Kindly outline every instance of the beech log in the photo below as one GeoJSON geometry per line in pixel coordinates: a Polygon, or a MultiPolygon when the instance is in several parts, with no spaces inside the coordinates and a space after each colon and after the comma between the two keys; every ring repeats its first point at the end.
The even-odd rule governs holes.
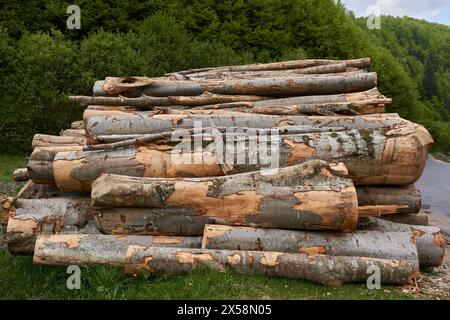
{"type": "MultiPolygon", "coordinates": [[[[356,185],[409,185],[417,181],[422,173],[429,149],[434,141],[424,127],[393,117],[392,125],[397,124],[395,129],[386,128],[376,129],[356,129],[334,132],[319,132],[289,135],[268,138],[268,149],[274,148],[275,159],[273,165],[282,167],[298,164],[315,158],[331,162],[342,162],[347,166],[350,177],[356,185]]],[[[163,142],[157,145],[136,146],[108,151],[79,151],[61,152],[57,154],[52,166],[56,183],[61,191],[89,191],[91,183],[103,173],[107,173],[141,177],[205,177],[256,171],[270,166],[260,151],[260,138],[256,139],[255,146],[251,147],[250,138],[245,145],[239,144],[239,139],[227,144],[223,136],[220,136],[206,146],[203,150],[190,153],[175,154],[174,145],[180,142],[163,142]],[[215,151],[215,147],[221,143],[230,149],[215,151]],[[231,148],[243,147],[232,157],[231,148]],[[254,163],[245,160],[257,152],[254,163]],[[238,154],[245,159],[244,163],[238,160],[238,154]]],[[[379,122],[364,121],[358,125],[358,119],[354,119],[353,126],[380,126],[379,122]]],[[[388,212],[396,212],[396,208],[390,206],[388,212]]]]}
{"type": "Polygon", "coordinates": [[[160,80],[143,77],[127,77],[123,78],[107,77],[103,82],[97,82],[94,86],[94,96],[114,96],[139,97],[143,95],[152,96],[195,96],[200,95],[205,92],[227,95],[254,95],[274,97],[331,94],[356,92],[371,89],[377,86],[377,77],[376,73],[345,73],[343,74],[325,75],[312,77],[298,76],[292,75],[292,76],[268,78],[244,79],[201,81],[174,81],[160,80]]]}
{"type": "Polygon", "coordinates": [[[20,182],[24,181],[28,181],[29,179],[27,168],[21,168],[14,170],[14,171],[12,176],[14,181],[20,182]]]}
{"type": "Polygon", "coordinates": [[[6,231],[6,241],[9,251],[14,254],[29,254],[33,252],[36,238],[38,234],[57,234],[67,232],[73,232],[82,233],[88,222],[92,217],[92,212],[90,208],[90,202],[89,198],[53,198],[49,199],[16,199],[14,203],[14,207],[10,210],[8,223],[6,231]]]}
{"type": "Polygon", "coordinates": [[[405,213],[401,214],[389,215],[381,216],[380,218],[393,222],[413,225],[428,226],[429,224],[429,215],[422,210],[420,210],[419,213],[415,214],[411,214],[405,213]]]}
{"type": "Polygon", "coordinates": [[[62,136],[79,137],[85,137],[86,134],[84,129],[64,129],[66,130],[61,130],[60,135],[62,136]]]}
{"type": "Polygon", "coordinates": [[[77,145],[82,146],[86,144],[86,140],[84,136],[57,136],[41,134],[37,134],[33,136],[32,147],[34,149],[40,147],[66,146],[72,146],[77,145]]]}
{"type": "Polygon", "coordinates": [[[214,249],[287,252],[292,253],[302,253],[310,255],[320,254],[336,256],[353,256],[394,260],[405,260],[411,262],[419,271],[419,263],[416,245],[411,239],[410,233],[404,232],[393,232],[359,231],[351,233],[309,232],[286,230],[268,229],[214,225],[206,225],[204,231],[202,245],[202,249],[214,249]]]}
{"type": "Polygon", "coordinates": [[[376,266],[380,268],[381,284],[404,284],[418,276],[414,266],[409,261],[388,260],[368,258],[297,254],[276,252],[243,251],[194,249],[174,248],[166,248],[135,246],[130,245],[128,249],[126,259],[125,272],[132,275],[141,274],[175,274],[186,273],[200,267],[221,271],[233,270],[244,274],[272,276],[306,280],[325,285],[341,285],[347,283],[361,282],[366,283],[369,276],[368,272],[370,266],[376,266]]]}
{"type": "Polygon", "coordinates": [[[193,237],[139,236],[87,235],[38,235],[36,242],[33,260],[34,264],[55,265],[86,265],[99,264],[124,265],[128,246],[132,245],[147,246],[169,247],[192,248],[200,248],[201,244],[201,237],[193,237]]]}
{"type": "Polygon", "coordinates": [[[71,123],[71,129],[84,129],[84,122],[81,120],[77,121],[75,121],[71,123]]]}
{"type": "Polygon", "coordinates": [[[418,251],[420,265],[425,266],[438,266],[442,265],[445,254],[446,242],[443,234],[438,227],[410,225],[397,223],[381,219],[371,217],[369,218],[363,218],[359,220],[358,228],[360,229],[385,232],[405,232],[410,234],[412,240],[416,243],[418,251]]]}
{"type": "Polygon", "coordinates": [[[403,214],[418,214],[421,208],[421,193],[414,186],[398,187],[377,187],[367,186],[365,187],[361,186],[357,188],[359,211],[359,217],[392,215],[403,214]]]}
{"type": "Polygon", "coordinates": [[[345,63],[347,67],[351,67],[358,68],[362,69],[370,67],[371,62],[370,58],[359,58],[361,59],[345,60],[326,60],[322,59],[308,60],[295,60],[271,63],[263,64],[258,63],[254,64],[231,66],[215,67],[192,69],[176,72],[181,75],[203,72],[228,72],[251,71],[285,70],[292,69],[297,69],[313,67],[317,66],[334,64],[341,63],[345,63]]]}

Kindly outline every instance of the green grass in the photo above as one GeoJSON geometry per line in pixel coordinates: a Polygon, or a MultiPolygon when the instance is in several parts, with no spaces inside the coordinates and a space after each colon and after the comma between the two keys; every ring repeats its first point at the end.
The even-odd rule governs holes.
{"type": "MultiPolygon", "coordinates": [[[[410,296],[403,294],[393,287],[384,287],[380,290],[368,290],[365,285],[347,285],[339,287],[330,287],[317,285],[302,281],[258,276],[241,275],[233,272],[227,273],[222,273],[209,270],[198,270],[190,274],[182,276],[160,276],[148,278],[132,278],[125,276],[122,269],[111,267],[82,267],[82,282],[81,290],[69,290],[66,286],[67,275],[65,267],[42,266],[34,265],[31,257],[15,257],[0,249],[0,299],[177,299],[410,299],[410,296]]],[[[0,184],[12,183],[11,174],[13,169],[24,166],[26,161],[24,156],[10,156],[0,155],[0,184]]],[[[0,230],[0,240],[3,234],[0,230]]]]}

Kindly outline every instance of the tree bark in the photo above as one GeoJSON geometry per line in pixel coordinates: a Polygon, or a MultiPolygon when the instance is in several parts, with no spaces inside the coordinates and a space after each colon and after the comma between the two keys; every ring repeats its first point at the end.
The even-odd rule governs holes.
{"type": "Polygon", "coordinates": [[[377,77],[376,73],[354,73],[347,75],[329,75],[312,77],[298,76],[267,78],[227,80],[203,81],[162,81],[144,77],[135,77],[121,78],[109,77],[104,80],[104,83],[96,83],[94,88],[99,88],[101,85],[101,90],[94,90],[94,96],[112,96],[139,97],[143,95],[160,97],[173,96],[198,96],[205,92],[228,95],[254,95],[274,97],[331,94],[356,92],[371,89],[377,86],[377,77]]]}
{"type": "Polygon", "coordinates": [[[81,265],[104,264],[119,265],[123,266],[125,264],[127,249],[130,245],[167,247],[190,248],[201,248],[201,237],[191,237],[143,236],[85,235],[38,235],[36,242],[33,260],[34,264],[53,265],[81,265]]]}
{"type": "Polygon", "coordinates": [[[56,136],[41,134],[36,134],[33,138],[32,145],[32,149],[40,147],[66,146],[72,146],[77,145],[82,146],[86,144],[86,140],[84,136],[56,136]]]}
{"type": "MultiPolygon", "coordinates": [[[[6,233],[6,240],[9,252],[13,254],[29,254],[33,252],[36,238],[38,234],[58,234],[66,232],[84,233],[83,229],[87,226],[88,222],[92,217],[89,198],[72,198],[30,199],[16,199],[14,205],[9,214],[9,218],[6,233]]],[[[93,232],[91,227],[89,232],[93,232]]]]}
{"type": "Polygon", "coordinates": [[[29,179],[27,168],[20,168],[15,170],[14,171],[12,177],[14,181],[19,182],[26,181],[30,180],[29,179]]]}
{"type": "Polygon", "coordinates": [[[225,72],[248,71],[257,71],[280,70],[298,69],[340,63],[345,63],[347,67],[353,67],[362,69],[370,67],[371,62],[370,58],[360,58],[362,59],[344,60],[296,60],[279,62],[263,64],[253,64],[233,66],[216,67],[193,69],[186,70],[177,72],[177,74],[183,75],[188,74],[203,72],[225,72]]]}
{"type": "Polygon", "coordinates": [[[34,183],[39,184],[55,184],[55,181],[53,171],[53,161],[55,157],[58,152],[67,151],[81,150],[83,146],[69,146],[47,147],[38,148],[34,149],[32,153],[29,158],[27,166],[27,170],[29,177],[34,183]]]}
{"type": "MultiPolygon", "coordinates": [[[[53,173],[59,189],[63,191],[89,191],[91,183],[103,173],[107,173],[141,177],[204,177],[255,171],[273,166],[283,167],[298,164],[314,159],[319,159],[331,162],[342,162],[347,166],[350,177],[356,185],[411,185],[421,176],[429,150],[433,141],[426,129],[419,125],[413,124],[401,119],[392,118],[384,123],[397,124],[395,129],[386,128],[374,129],[347,130],[338,132],[319,132],[280,136],[268,138],[266,158],[262,148],[264,141],[258,138],[254,144],[249,137],[244,145],[232,138],[229,144],[221,135],[210,143],[206,141],[206,147],[201,151],[186,151],[181,154],[176,154],[182,147],[174,148],[179,141],[171,142],[163,141],[157,145],[137,146],[109,151],[75,151],[58,153],[53,163],[53,173]],[[229,149],[225,151],[220,149],[221,144],[229,149]],[[230,152],[237,147],[239,151],[230,152]]],[[[378,121],[359,121],[364,118],[355,118],[352,126],[381,126],[378,121]]],[[[331,119],[331,124],[338,126],[340,122],[338,117],[331,119]]],[[[187,140],[190,147],[192,141],[187,140]]]]}
{"type": "Polygon", "coordinates": [[[418,251],[420,265],[425,266],[441,266],[445,255],[446,242],[443,234],[439,228],[428,226],[420,226],[396,223],[381,219],[370,217],[372,218],[366,218],[360,219],[358,228],[366,230],[386,232],[405,232],[411,234],[411,240],[416,243],[418,251]]]}
{"type": "Polygon", "coordinates": [[[351,180],[336,175],[326,162],[316,160],[299,165],[285,168],[272,172],[254,172],[223,177],[166,179],[150,178],[138,178],[110,175],[103,175],[94,182],[91,195],[92,203],[95,208],[112,208],[117,206],[155,208],[171,208],[173,215],[187,211],[193,216],[208,217],[221,224],[232,225],[244,225],[274,228],[309,230],[355,230],[358,217],[356,192],[351,180]]]}
{"type": "Polygon", "coordinates": [[[421,193],[412,184],[411,186],[401,187],[374,187],[370,186],[366,187],[358,187],[357,189],[359,209],[359,217],[405,214],[415,214],[419,213],[422,204],[421,201],[421,193]]]}
{"type": "Polygon", "coordinates": [[[409,261],[419,272],[419,263],[416,245],[411,240],[410,234],[405,232],[395,232],[359,231],[352,233],[306,232],[300,231],[237,227],[217,225],[206,225],[204,231],[202,245],[202,249],[268,251],[311,254],[309,255],[320,254],[335,256],[352,256],[393,260],[402,260],[409,261]]]}
{"type": "Polygon", "coordinates": [[[381,271],[381,284],[404,284],[417,276],[414,266],[406,261],[387,260],[355,257],[343,257],[320,255],[311,255],[274,252],[215,250],[129,246],[126,259],[125,272],[133,275],[142,273],[147,274],[177,274],[189,272],[199,267],[204,267],[223,272],[229,270],[245,274],[256,274],[306,280],[325,285],[341,285],[347,283],[361,282],[365,283],[369,277],[368,272],[370,266],[374,265],[379,267],[381,271]]]}
{"type": "Polygon", "coordinates": [[[250,102],[255,101],[266,100],[269,98],[262,96],[240,95],[227,95],[215,94],[208,92],[204,92],[200,95],[196,96],[173,96],[163,97],[143,96],[135,98],[119,97],[106,97],[76,96],[70,96],[69,99],[72,102],[87,106],[90,105],[113,106],[128,106],[151,109],[156,106],[198,106],[222,103],[239,102],[250,102]]]}

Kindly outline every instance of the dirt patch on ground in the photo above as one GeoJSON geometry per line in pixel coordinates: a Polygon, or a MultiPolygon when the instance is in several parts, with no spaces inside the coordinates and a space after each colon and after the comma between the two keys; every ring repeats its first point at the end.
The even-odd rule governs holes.
{"type": "Polygon", "coordinates": [[[18,183],[12,182],[14,183],[0,183],[0,196],[4,195],[11,196],[17,193],[17,190],[24,184],[22,183],[18,183]]]}

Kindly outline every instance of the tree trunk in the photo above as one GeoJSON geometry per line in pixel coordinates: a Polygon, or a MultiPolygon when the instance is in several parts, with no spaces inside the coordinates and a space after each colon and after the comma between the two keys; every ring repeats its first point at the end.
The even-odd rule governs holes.
{"type": "Polygon", "coordinates": [[[346,230],[355,228],[358,217],[356,192],[351,180],[336,175],[325,161],[312,161],[300,165],[284,168],[272,173],[254,172],[224,177],[175,179],[137,178],[123,176],[103,175],[94,182],[91,195],[93,206],[97,208],[112,208],[118,206],[156,208],[171,208],[174,216],[187,210],[194,216],[208,217],[221,224],[232,225],[245,225],[265,227],[307,230],[346,230]]]}
{"type": "MultiPolygon", "coordinates": [[[[75,151],[58,153],[53,163],[54,177],[59,189],[63,191],[89,191],[91,183],[103,173],[107,173],[141,177],[204,177],[247,172],[272,167],[282,167],[298,164],[314,159],[319,159],[331,162],[342,162],[347,166],[350,177],[356,185],[411,185],[421,176],[429,150],[433,141],[426,128],[406,121],[404,125],[397,124],[396,129],[388,130],[390,128],[350,130],[334,132],[319,132],[269,137],[266,145],[263,138],[247,137],[247,141],[241,139],[236,141],[234,136],[227,140],[223,136],[215,137],[212,142],[202,141],[207,146],[201,151],[193,152],[185,149],[192,149],[189,135],[180,145],[178,140],[170,143],[162,141],[159,145],[136,146],[110,151],[75,151]],[[185,151],[181,154],[176,154],[177,151],[185,151]]],[[[377,122],[362,122],[369,127],[376,126],[377,122]]],[[[358,119],[354,119],[354,126],[362,126],[358,119]]],[[[400,123],[400,119],[390,123],[400,123]]]]}
{"type": "Polygon", "coordinates": [[[82,146],[86,144],[86,140],[84,136],[56,136],[41,134],[37,134],[33,136],[32,146],[32,150],[39,147],[43,147],[66,146],[72,146],[77,145],[82,146]]]}
{"type": "Polygon", "coordinates": [[[69,146],[47,147],[38,148],[34,149],[32,153],[29,158],[27,166],[27,170],[29,178],[36,184],[55,184],[55,181],[53,171],[53,161],[55,157],[58,152],[67,151],[81,150],[83,146],[69,146]]]}
{"type": "Polygon", "coordinates": [[[139,97],[143,95],[152,96],[195,96],[200,95],[205,92],[227,95],[255,95],[272,97],[332,94],[356,92],[371,89],[377,86],[377,77],[376,73],[351,73],[349,74],[313,76],[315,77],[295,76],[268,78],[227,80],[204,81],[178,81],[156,80],[151,78],[141,77],[130,77],[124,78],[108,77],[103,82],[97,82],[94,86],[94,96],[114,96],[139,97]]]}
{"type": "Polygon", "coordinates": [[[14,171],[12,176],[14,181],[19,182],[28,181],[29,179],[27,168],[21,168],[14,170],[14,171]]]}
{"type": "Polygon", "coordinates": [[[177,74],[183,75],[188,74],[203,72],[227,72],[250,71],[260,71],[279,70],[283,70],[307,68],[318,66],[334,64],[341,63],[345,63],[347,67],[351,67],[358,68],[362,69],[370,67],[371,62],[370,58],[360,58],[362,59],[344,60],[322,60],[318,59],[314,60],[296,60],[279,62],[263,64],[255,64],[232,66],[214,67],[194,69],[191,69],[177,72],[177,74]]]}
{"type": "Polygon", "coordinates": [[[311,254],[322,254],[334,256],[353,256],[393,260],[407,260],[419,270],[419,265],[417,249],[415,243],[411,241],[411,235],[406,232],[395,232],[359,231],[352,233],[341,233],[307,232],[287,230],[266,229],[215,225],[206,225],[204,231],[202,245],[202,249],[215,249],[261,251],[268,251],[311,254]]]}
{"type": "Polygon", "coordinates": [[[255,275],[255,274],[306,280],[325,285],[341,285],[347,283],[361,282],[365,284],[369,276],[368,272],[370,266],[378,266],[381,271],[381,284],[405,284],[418,275],[410,262],[404,261],[388,260],[354,257],[344,257],[321,255],[312,255],[275,252],[241,251],[193,249],[129,246],[126,258],[125,273],[134,275],[142,273],[147,274],[177,274],[189,272],[199,267],[204,267],[219,271],[233,270],[239,273],[255,275]]]}
{"type": "Polygon", "coordinates": [[[16,254],[29,254],[33,252],[36,238],[38,234],[58,234],[66,232],[73,232],[82,233],[88,222],[92,217],[89,198],[52,198],[50,199],[16,199],[15,204],[10,213],[6,233],[7,244],[9,252],[16,254]]]}
{"type": "Polygon", "coordinates": [[[359,217],[392,215],[397,214],[417,214],[421,208],[421,193],[414,186],[398,187],[375,187],[370,186],[366,187],[358,187],[357,189],[359,209],[359,217]]]}
{"type": "Polygon", "coordinates": [[[359,229],[386,232],[408,232],[411,236],[411,240],[416,243],[418,251],[420,265],[425,266],[441,266],[445,255],[446,242],[443,234],[440,229],[436,227],[411,225],[396,223],[385,220],[371,217],[373,218],[364,218],[359,220],[359,229]]]}
{"type": "Polygon", "coordinates": [[[82,265],[101,264],[124,265],[128,246],[132,245],[143,246],[173,247],[184,248],[200,248],[201,244],[201,237],[187,237],[141,236],[87,235],[41,235],[37,237],[33,260],[34,264],[55,265],[82,265]]]}

